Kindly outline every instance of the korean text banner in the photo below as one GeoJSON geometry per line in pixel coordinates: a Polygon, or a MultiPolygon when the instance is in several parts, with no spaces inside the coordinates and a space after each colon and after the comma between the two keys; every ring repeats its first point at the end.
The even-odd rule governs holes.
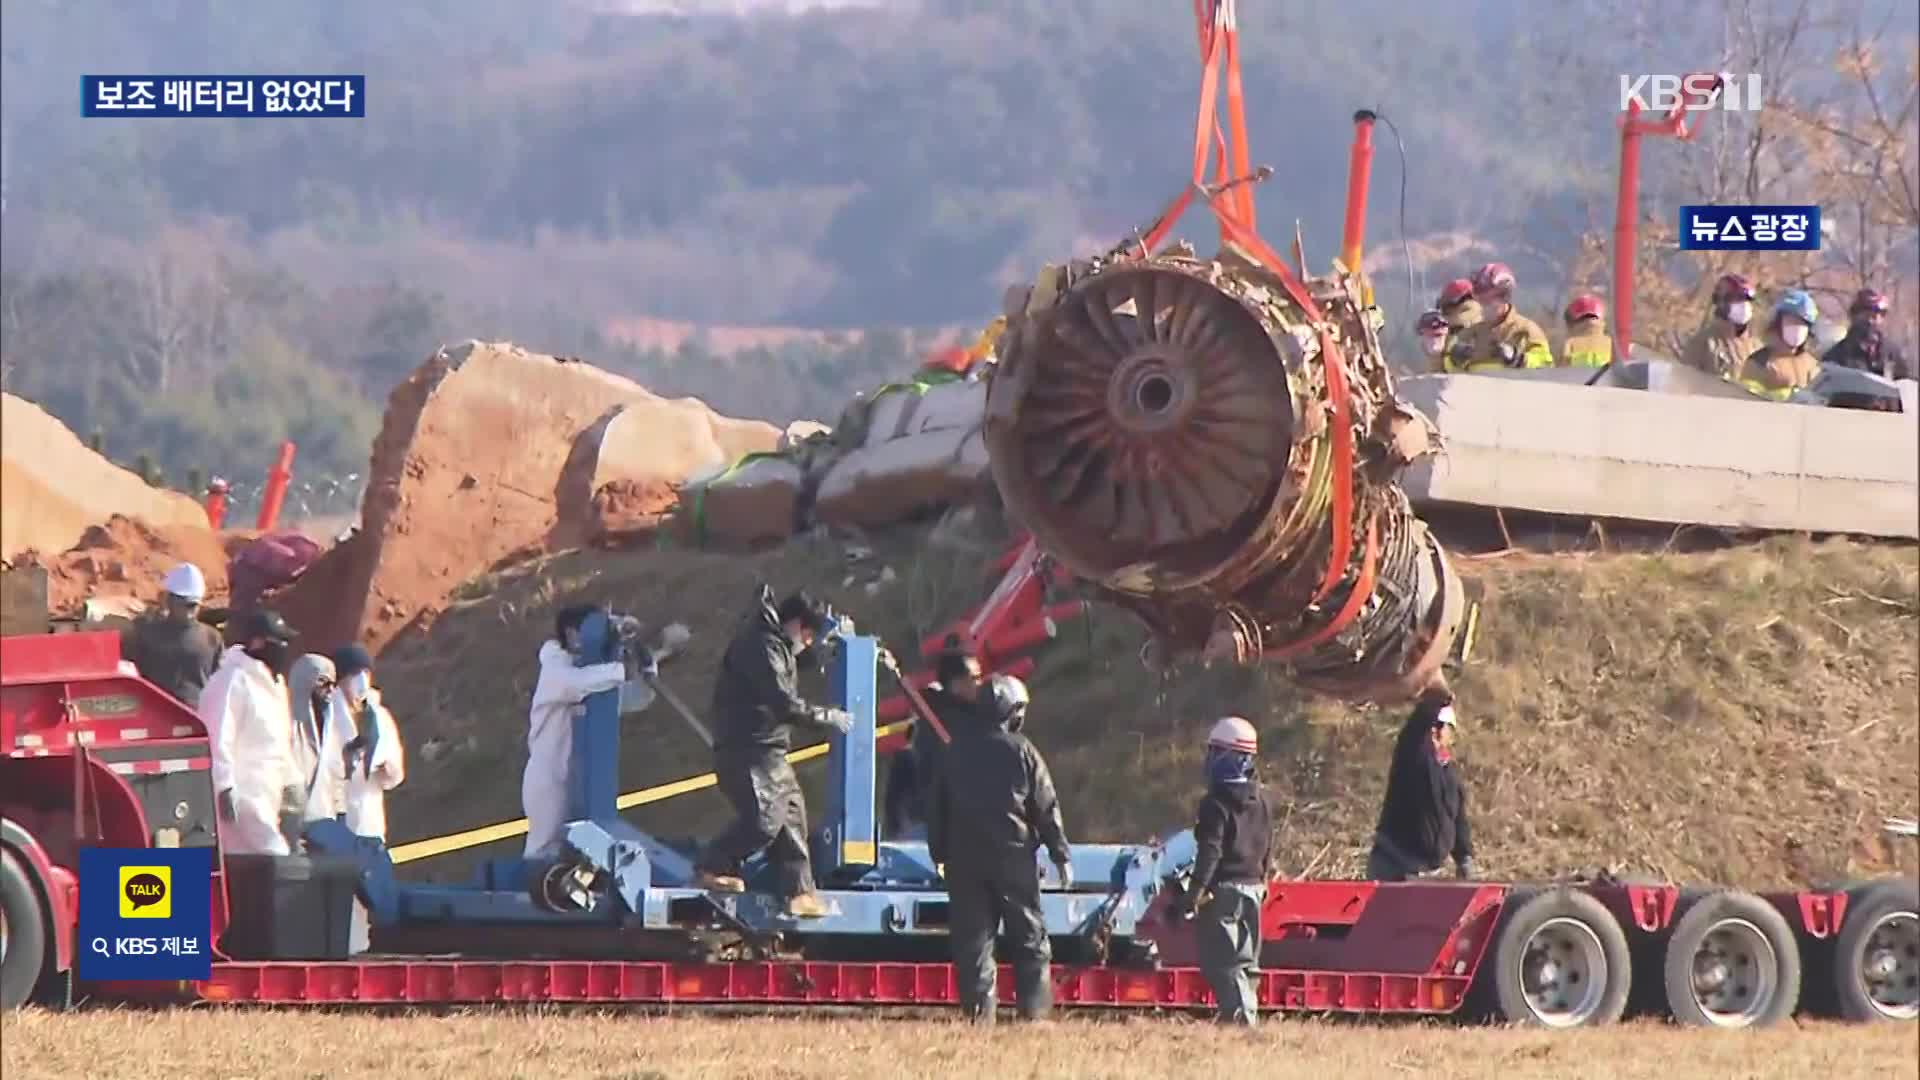
{"type": "Polygon", "coordinates": [[[204,980],[211,976],[211,901],[212,848],[163,848],[141,849],[92,848],[80,850],[79,977],[85,980],[204,980]]]}
{"type": "Polygon", "coordinates": [[[1741,251],[1820,250],[1820,208],[1816,205],[1691,205],[1680,207],[1680,249],[1741,251]]]}
{"type": "Polygon", "coordinates": [[[363,118],[366,114],[365,75],[83,75],[81,81],[82,117],[254,117],[363,118]]]}

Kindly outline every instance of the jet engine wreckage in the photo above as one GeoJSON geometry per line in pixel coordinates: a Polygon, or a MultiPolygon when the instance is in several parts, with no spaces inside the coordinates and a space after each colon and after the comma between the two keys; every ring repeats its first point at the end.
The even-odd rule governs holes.
{"type": "Polygon", "coordinates": [[[1302,687],[1352,700],[1395,701],[1414,695],[1438,675],[1467,610],[1463,589],[1438,541],[1415,515],[1396,478],[1437,443],[1429,421],[1397,399],[1379,335],[1383,319],[1359,270],[1373,113],[1357,113],[1342,258],[1325,277],[1293,272],[1255,232],[1252,186],[1271,170],[1247,171],[1231,0],[1197,6],[1205,70],[1191,184],[1144,233],[1101,256],[1045,269],[1031,288],[1011,289],[983,426],[996,488],[1042,550],[1149,626],[1155,636],[1143,658],[1155,666],[1181,655],[1285,665],[1302,687]],[[1186,245],[1155,251],[1195,198],[1206,201],[1221,226],[1220,254],[1201,259],[1186,245]],[[1214,107],[1221,57],[1226,57],[1231,155],[1214,107]],[[1208,150],[1219,149],[1213,183],[1207,183],[1208,150]]]}

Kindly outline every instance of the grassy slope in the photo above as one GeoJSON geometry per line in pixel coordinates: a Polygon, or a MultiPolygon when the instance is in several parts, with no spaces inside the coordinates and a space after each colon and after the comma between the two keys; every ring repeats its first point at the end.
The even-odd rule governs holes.
{"type": "Polygon", "coordinates": [[[1686,1075],[1766,1078],[1912,1076],[1916,1055],[1911,1025],[1789,1025],[1727,1035],[1650,1023],[1574,1031],[1481,1028],[1456,1032],[1416,1023],[1379,1025],[1300,1018],[1270,1024],[1252,1034],[1168,1019],[1073,1019],[1042,1027],[1008,1025],[987,1034],[948,1020],[813,1015],[754,1020],[709,1016],[652,1016],[586,1011],[483,1011],[394,1017],[215,1009],[141,1013],[97,1010],[64,1016],[35,1011],[0,1018],[0,1072],[20,1080],[98,1075],[248,1075],[260,1077],[403,1075],[422,1077],[576,1077],[609,1080],[672,1080],[871,1076],[1126,1077],[1191,1075],[1200,1063],[1209,1074],[1273,1077],[1498,1077],[1502,1080],[1670,1078],[1681,1061],[1686,1075]]]}
{"type": "MultiPolygon", "coordinates": [[[[1463,754],[1484,873],[1506,877],[1548,876],[1601,868],[1757,886],[1915,869],[1914,845],[1890,846],[1878,832],[1880,818],[1920,806],[1920,706],[1916,705],[1920,555],[1911,547],[1779,539],[1754,547],[1702,555],[1518,556],[1463,565],[1484,610],[1472,662],[1453,679],[1462,700],[1463,754]]],[[[515,817],[534,652],[557,603],[600,596],[656,619],[690,622],[697,646],[665,673],[684,699],[704,712],[715,654],[762,574],[778,588],[816,582],[892,640],[908,642],[907,624],[957,612],[978,595],[979,552],[942,550],[915,533],[880,540],[880,558],[901,577],[875,595],[838,587],[845,573],[839,547],[813,541],[752,558],[683,551],[567,554],[469,587],[470,598],[426,633],[402,638],[383,657],[382,680],[415,754],[408,784],[393,799],[397,841],[515,817]],[[459,749],[432,765],[419,755],[426,733],[451,737],[459,749]]],[[[1222,712],[1242,712],[1262,728],[1264,773],[1282,805],[1279,841],[1286,871],[1323,876],[1359,873],[1381,793],[1384,763],[1401,714],[1299,697],[1272,671],[1189,671],[1161,684],[1137,665],[1138,633],[1116,613],[1097,613],[1090,627],[1072,627],[1042,656],[1031,732],[1053,765],[1074,835],[1099,840],[1140,840],[1183,824],[1196,790],[1202,732],[1222,712]]],[[[705,770],[700,745],[662,706],[627,722],[621,776],[627,790],[705,770]]],[[[668,836],[705,835],[718,827],[724,809],[709,791],[632,811],[635,822],[668,836]]],[[[476,852],[428,863],[433,876],[461,875],[476,852]]],[[[817,808],[820,768],[802,767],[817,808]]],[[[517,850],[517,841],[493,845],[486,855],[517,850]]]]}

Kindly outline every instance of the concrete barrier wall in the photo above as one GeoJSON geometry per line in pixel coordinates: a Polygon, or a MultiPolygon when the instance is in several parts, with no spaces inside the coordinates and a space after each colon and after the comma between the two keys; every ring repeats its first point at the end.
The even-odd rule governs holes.
{"type": "Polygon", "coordinates": [[[1920,425],[1913,414],[1896,414],[1465,375],[1425,375],[1397,381],[1400,394],[1434,420],[1442,435],[1442,451],[1408,469],[1403,482],[1415,505],[1469,505],[1666,523],[1920,538],[1920,425]]]}

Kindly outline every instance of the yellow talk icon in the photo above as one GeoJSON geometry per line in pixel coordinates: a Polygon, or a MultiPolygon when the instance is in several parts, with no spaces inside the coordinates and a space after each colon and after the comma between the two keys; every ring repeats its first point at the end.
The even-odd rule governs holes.
{"type": "Polygon", "coordinates": [[[171,866],[122,866],[119,870],[119,884],[118,905],[120,918],[167,919],[171,918],[171,866]]]}

